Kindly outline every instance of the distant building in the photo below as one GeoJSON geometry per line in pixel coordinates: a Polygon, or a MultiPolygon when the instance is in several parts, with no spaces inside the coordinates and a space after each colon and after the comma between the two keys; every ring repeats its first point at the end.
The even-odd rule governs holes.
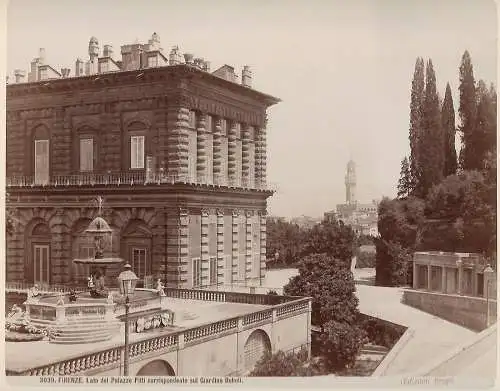
{"type": "Polygon", "coordinates": [[[303,215],[302,216],[296,217],[290,219],[290,223],[298,225],[300,228],[309,229],[310,229],[315,225],[321,222],[321,218],[317,218],[303,215]]]}
{"type": "Polygon", "coordinates": [[[356,168],[354,160],[350,160],[347,165],[347,170],[345,178],[346,196],[346,202],[343,204],[338,204],[335,211],[331,211],[325,212],[324,216],[325,220],[330,220],[337,219],[352,227],[356,233],[365,235],[378,236],[377,224],[378,220],[378,207],[379,201],[373,199],[371,203],[360,204],[356,199],[356,168]]]}

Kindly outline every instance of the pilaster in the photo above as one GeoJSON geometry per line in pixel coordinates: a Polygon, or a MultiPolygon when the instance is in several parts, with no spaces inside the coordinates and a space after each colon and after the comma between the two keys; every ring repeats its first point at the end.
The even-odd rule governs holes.
{"type": "Polygon", "coordinates": [[[168,143],[167,166],[167,172],[170,178],[175,178],[175,180],[188,180],[189,154],[189,109],[184,106],[186,104],[183,99],[174,99],[167,109],[168,143]]]}
{"type": "Polygon", "coordinates": [[[239,274],[238,276],[239,266],[239,213],[237,210],[233,210],[232,215],[232,269],[233,281],[235,280],[234,276],[236,276],[236,280],[239,280],[239,274]]]}
{"type": "Polygon", "coordinates": [[[245,257],[246,279],[247,280],[251,279],[252,275],[252,224],[253,212],[247,210],[246,215],[246,240],[245,257]]]}
{"type": "Polygon", "coordinates": [[[458,281],[457,292],[460,296],[462,294],[463,280],[463,263],[461,259],[460,259],[456,262],[458,269],[458,281]]]}
{"type": "Polygon", "coordinates": [[[427,289],[428,291],[432,291],[432,265],[429,263],[427,266],[427,289]]]}
{"type": "Polygon", "coordinates": [[[224,251],[224,210],[216,210],[217,222],[217,254],[218,276],[218,280],[221,282],[225,281],[226,273],[231,276],[232,270],[226,270],[225,266],[224,251]]]}
{"type": "Polygon", "coordinates": [[[441,271],[442,269],[441,280],[441,291],[444,293],[446,293],[446,280],[447,268],[444,266],[442,266],[441,271]]]}
{"type": "Polygon", "coordinates": [[[186,209],[174,208],[168,210],[166,219],[167,233],[167,282],[168,286],[180,287],[182,284],[188,282],[186,277],[188,270],[188,225],[189,219],[188,212],[186,209]]]}
{"type": "Polygon", "coordinates": [[[241,183],[243,187],[247,188],[251,188],[253,185],[253,181],[250,180],[250,133],[249,126],[245,124],[242,124],[241,129],[242,151],[241,183]]]}
{"type": "Polygon", "coordinates": [[[222,120],[219,116],[215,121],[215,125],[213,131],[213,180],[214,184],[219,185],[223,184],[222,181],[222,166],[223,162],[222,149],[222,120]]]}
{"type": "Polygon", "coordinates": [[[205,113],[201,113],[198,117],[197,126],[197,183],[207,183],[208,170],[207,169],[207,145],[206,124],[207,116],[205,113]]]}
{"type": "Polygon", "coordinates": [[[256,187],[261,189],[266,187],[267,180],[266,175],[267,168],[266,167],[266,139],[265,128],[255,128],[255,175],[256,187]]]}
{"type": "Polygon", "coordinates": [[[259,213],[260,221],[260,276],[260,286],[265,278],[266,266],[266,253],[267,237],[266,222],[266,218],[267,212],[263,211],[259,213]]]}
{"type": "Polygon", "coordinates": [[[413,259],[413,289],[418,289],[418,266],[415,259],[414,261],[413,259]]]}
{"type": "Polygon", "coordinates": [[[239,186],[238,180],[237,169],[237,124],[234,120],[228,123],[229,127],[228,134],[228,186],[239,186]]]}
{"type": "Polygon", "coordinates": [[[202,286],[206,286],[210,283],[209,256],[209,211],[204,208],[201,212],[201,255],[202,273],[201,277],[202,281],[202,286]]]}

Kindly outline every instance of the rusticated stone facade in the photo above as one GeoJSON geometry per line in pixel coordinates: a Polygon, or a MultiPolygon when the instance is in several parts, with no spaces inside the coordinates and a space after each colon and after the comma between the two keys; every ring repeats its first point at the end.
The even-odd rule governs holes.
{"type": "Polygon", "coordinates": [[[166,67],[11,85],[7,87],[7,206],[16,223],[13,234],[7,237],[7,280],[71,285],[80,277],[71,260],[82,256],[82,231],[97,212],[91,201],[99,194],[105,201],[104,216],[114,231],[110,254],[119,255],[132,264],[140,258],[140,277],[164,278],[170,286],[187,287],[225,284],[229,282],[258,283],[265,274],[265,222],[266,200],[273,193],[266,187],[266,111],[277,99],[217,77],[188,65],[175,65],[166,67]],[[90,169],[82,170],[81,139],[92,140],[90,169]],[[131,147],[132,137],[144,139],[141,168],[133,167],[132,161],[138,156],[131,147]],[[42,156],[36,149],[37,141],[47,141],[48,153],[42,156]],[[45,163],[48,173],[41,179],[36,169],[45,163]]]}

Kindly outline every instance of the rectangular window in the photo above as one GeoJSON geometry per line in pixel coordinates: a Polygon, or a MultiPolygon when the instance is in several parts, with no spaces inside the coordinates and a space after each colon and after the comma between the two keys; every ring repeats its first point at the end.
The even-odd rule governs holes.
{"type": "Polygon", "coordinates": [[[194,258],[192,259],[193,267],[193,286],[194,288],[201,287],[202,283],[201,278],[201,270],[202,272],[201,263],[201,259],[199,258],[194,258]]]}
{"type": "Polygon", "coordinates": [[[49,140],[35,140],[35,184],[48,184],[49,180],[49,140]]]}
{"type": "Polygon", "coordinates": [[[80,139],[80,171],[93,171],[93,138],[87,139],[80,139]]]}
{"type": "Polygon", "coordinates": [[[131,136],[131,169],[144,169],[144,142],[145,136],[131,136]]]}
{"type": "Polygon", "coordinates": [[[134,271],[139,278],[143,278],[147,273],[147,252],[145,248],[132,248],[132,262],[131,266],[134,271]]]}
{"type": "Polygon", "coordinates": [[[148,57],[148,67],[150,68],[157,67],[158,65],[158,60],[157,56],[152,56],[148,57]]]}
{"type": "Polygon", "coordinates": [[[210,285],[217,285],[218,283],[218,278],[217,263],[217,259],[215,256],[211,256],[213,257],[210,257],[210,285]]]}

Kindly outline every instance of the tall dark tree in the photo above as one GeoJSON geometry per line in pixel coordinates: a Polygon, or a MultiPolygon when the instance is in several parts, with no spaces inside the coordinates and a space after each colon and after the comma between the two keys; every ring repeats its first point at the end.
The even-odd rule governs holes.
{"type": "Polygon", "coordinates": [[[425,75],[424,60],[419,57],[416,61],[412,83],[410,109],[410,128],[409,132],[410,148],[411,151],[409,161],[411,176],[411,192],[413,192],[420,175],[420,158],[419,154],[420,146],[419,144],[422,131],[423,109],[425,84],[425,75]]]}
{"type": "Polygon", "coordinates": [[[486,161],[488,157],[488,153],[495,151],[496,141],[496,94],[487,89],[486,84],[480,79],[476,92],[477,104],[476,113],[473,132],[468,139],[468,149],[471,153],[468,159],[468,169],[480,171],[484,171],[486,167],[486,161]]]}
{"type": "Polygon", "coordinates": [[[412,183],[410,165],[408,160],[406,156],[401,162],[401,166],[400,177],[398,183],[398,189],[397,198],[403,199],[407,197],[411,194],[412,188],[412,183]]]}
{"type": "Polygon", "coordinates": [[[441,115],[442,121],[442,126],[444,137],[444,176],[452,175],[456,173],[457,165],[457,156],[455,146],[455,136],[456,132],[455,125],[455,114],[451,89],[449,83],[447,83],[446,88],[444,102],[443,102],[441,115]]]}
{"type": "Polygon", "coordinates": [[[476,91],[473,67],[470,55],[468,51],[465,51],[462,57],[459,73],[459,78],[460,82],[459,89],[460,94],[459,115],[461,124],[459,128],[462,138],[462,148],[460,154],[460,162],[461,168],[465,170],[474,169],[474,151],[471,142],[471,138],[473,138],[475,123],[476,101],[476,91]]]}
{"type": "Polygon", "coordinates": [[[425,92],[423,111],[423,120],[419,154],[420,170],[420,174],[417,185],[417,196],[424,197],[432,186],[438,183],[443,179],[444,165],[444,140],[441,123],[441,111],[439,105],[439,100],[436,87],[436,78],[432,62],[433,61],[429,60],[426,69],[425,92]]]}

